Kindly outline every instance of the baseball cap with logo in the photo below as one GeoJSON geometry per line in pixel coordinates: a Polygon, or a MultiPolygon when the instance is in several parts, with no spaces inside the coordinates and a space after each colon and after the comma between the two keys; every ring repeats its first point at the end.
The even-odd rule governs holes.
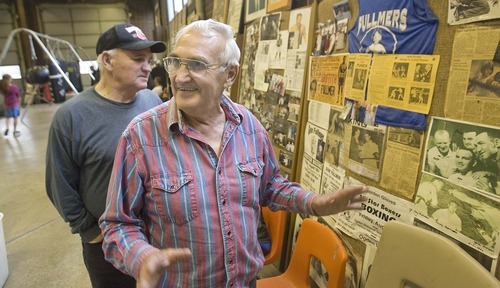
{"type": "Polygon", "coordinates": [[[160,53],[166,51],[166,44],[160,41],[149,41],[141,30],[136,26],[129,24],[117,24],[102,34],[99,38],[96,47],[96,55],[100,55],[104,51],[116,48],[122,48],[120,49],[135,51],[150,48],[152,53],[160,53]]]}

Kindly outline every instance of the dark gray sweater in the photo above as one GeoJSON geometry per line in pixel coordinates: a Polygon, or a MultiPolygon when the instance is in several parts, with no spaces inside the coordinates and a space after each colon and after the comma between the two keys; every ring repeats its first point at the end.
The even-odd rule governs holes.
{"type": "Polygon", "coordinates": [[[97,222],[105,209],[106,196],[117,144],[122,133],[134,117],[162,103],[159,97],[150,90],[145,89],[138,92],[134,101],[130,103],[120,103],[109,100],[99,95],[93,87],[64,103],[55,114],[49,132],[46,160],[46,190],[50,199],[65,221],[69,223],[72,233],[79,233],[83,242],[89,242],[98,236],[101,232],[97,222]]]}

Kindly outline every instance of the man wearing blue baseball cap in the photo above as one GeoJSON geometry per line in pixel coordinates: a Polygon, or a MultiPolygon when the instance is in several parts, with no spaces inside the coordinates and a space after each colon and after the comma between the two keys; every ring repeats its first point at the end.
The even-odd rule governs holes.
{"type": "Polygon", "coordinates": [[[72,233],[78,233],[82,239],[83,257],[93,287],[137,287],[134,278],[122,273],[105,260],[102,248],[102,235],[97,221],[105,209],[106,196],[116,148],[119,138],[131,120],[137,115],[162,103],[161,99],[154,93],[146,88],[154,53],[163,53],[166,49],[165,43],[158,41],[149,41],[138,27],[128,24],[120,24],[112,27],[99,37],[96,47],[96,52],[101,78],[97,84],[64,103],[55,114],[49,132],[46,160],[46,189],[48,196],[64,220],[69,223],[72,233]]]}

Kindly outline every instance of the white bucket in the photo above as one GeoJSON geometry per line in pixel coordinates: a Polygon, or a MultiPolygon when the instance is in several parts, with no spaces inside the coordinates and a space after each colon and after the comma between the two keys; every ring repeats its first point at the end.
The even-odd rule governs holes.
{"type": "Polygon", "coordinates": [[[6,249],[5,240],[3,229],[3,225],[2,218],[3,220],[3,215],[4,214],[0,213],[0,287],[3,287],[8,277],[9,273],[7,257],[7,253],[6,249]]]}

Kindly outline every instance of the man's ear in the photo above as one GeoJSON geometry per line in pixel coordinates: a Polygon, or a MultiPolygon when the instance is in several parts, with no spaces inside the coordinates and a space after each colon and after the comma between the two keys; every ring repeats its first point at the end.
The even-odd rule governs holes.
{"type": "Polygon", "coordinates": [[[500,138],[495,138],[494,140],[494,144],[496,148],[500,149],[500,138]]]}
{"type": "Polygon", "coordinates": [[[227,69],[228,75],[227,73],[227,78],[224,84],[224,88],[227,88],[231,86],[235,81],[239,71],[239,66],[237,65],[231,65],[233,66],[228,66],[227,69]]]}
{"type": "Polygon", "coordinates": [[[113,57],[106,51],[105,50],[102,54],[101,58],[102,60],[102,64],[103,68],[108,70],[112,70],[112,66],[111,61],[113,57]]]}

